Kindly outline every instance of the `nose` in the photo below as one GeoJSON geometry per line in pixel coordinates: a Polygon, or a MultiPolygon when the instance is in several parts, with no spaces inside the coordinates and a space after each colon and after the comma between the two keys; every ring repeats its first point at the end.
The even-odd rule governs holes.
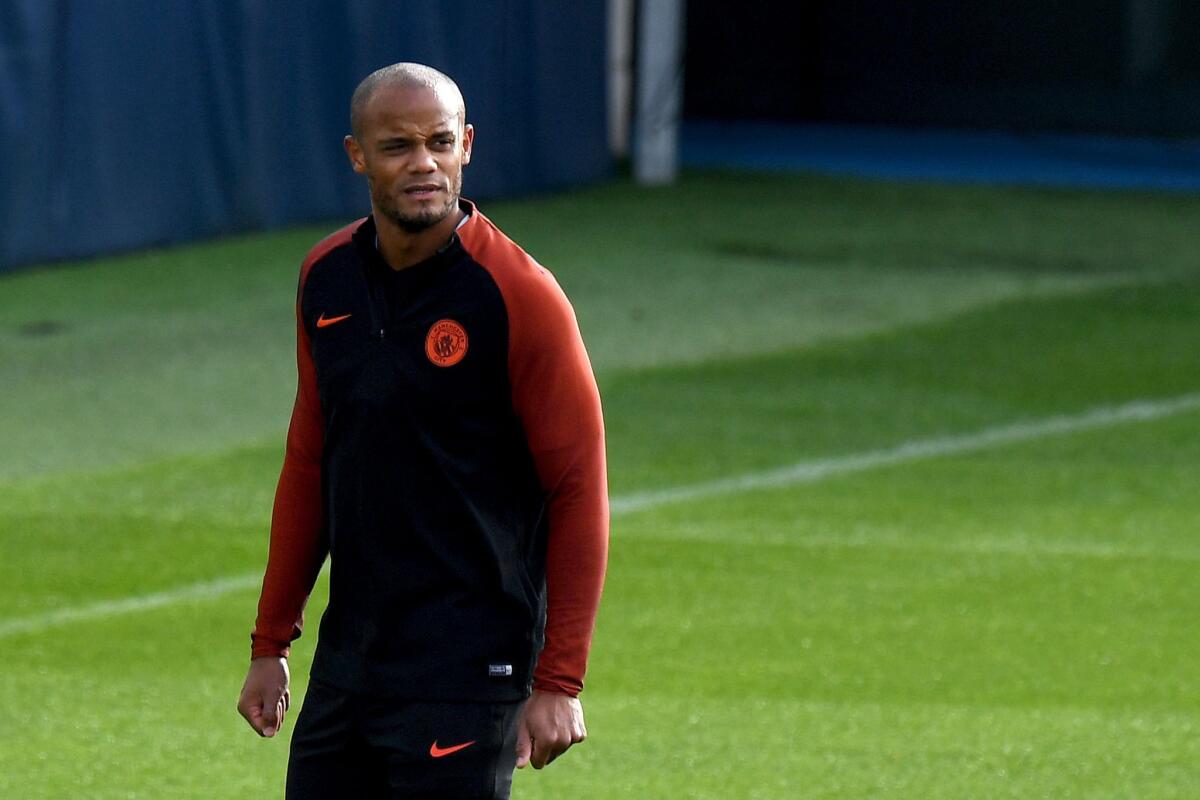
{"type": "Polygon", "coordinates": [[[422,173],[427,173],[436,171],[437,165],[433,152],[426,146],[422,145],[414,150],[411,168],[413,172],[422,173]]]}

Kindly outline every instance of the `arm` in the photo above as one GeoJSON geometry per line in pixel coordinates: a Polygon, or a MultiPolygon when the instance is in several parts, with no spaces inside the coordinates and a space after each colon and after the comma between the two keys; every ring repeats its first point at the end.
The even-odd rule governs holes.
{"type": "Polygon", "coordinates": [[[544,646],[534,673],[534,692],[523,712],[518,735],[518,765],[540,768],[586,735],[578,694],[581,690],[605,573],[609,519],[603,425],[599,393],[571,306],[549,273],[539,269],[530,292],[518,295],[520,306],[510,309],[510,374],[513,382],[514,405],[521,419],[547,501],[549,528],[546,561],[547,614],[544,646]]]}
{"type": "Polygon", "coordinates": [[[310,345],[297,304],[297,342],[298,388],[287,439],[287,447],[273,507],[268,560],[258,607],[258,615],[252,636],[251,663],[238,705],[239,711],[259,734],[270,737],[280,728],[290,700],[287,660],[291,642],[302,633],[304,607],[326,555],[327,545],[322,535],[321,464],[323,428],[310,345]]]}

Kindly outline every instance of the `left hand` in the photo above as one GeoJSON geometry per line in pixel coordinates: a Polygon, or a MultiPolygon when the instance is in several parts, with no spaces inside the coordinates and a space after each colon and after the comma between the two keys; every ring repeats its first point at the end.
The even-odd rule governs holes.
{"type": "Polygon", "coordinates": [[[582,705],[578,699],[564,694],[534,690],[531,696],[523,707],[518,725],[517,752],[517,769],[530,764],[536,769],[541,769],[574,744],[585,740],[586,734],[582,705]]]}
{"type": "Polygon", "coordinates": [[[261,736],[269,738],[275,736],[282,726],[284,717],[290,706],[290,675],[287,657],[263,657],[251,660],[238,704],[238,710],[247,721],[261,736]]]}

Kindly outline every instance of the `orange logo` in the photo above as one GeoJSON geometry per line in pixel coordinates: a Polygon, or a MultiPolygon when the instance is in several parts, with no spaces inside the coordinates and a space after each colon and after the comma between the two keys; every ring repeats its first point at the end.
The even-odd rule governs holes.
{"type": "Polygon", "coordinates": [[[435,323],[428,332],[425,344],[426,353],[430,361],[434,364],[441,367],[450,367],[460,362],[467,352],[468,338],[465,330],[456,320],[444,319],[435,323]]]}
{"type": "Polygon", "coordinates": [[[439,747],[436,740],[431,746],[429,752],[430,756],[434,758],[440,758],[460,751],[474,744],[474,740],[448,747],[443,748],[439,747]]]}
{"type": "Polygon", "coordinates": [[[330,318],[326,318],[323,313],[322,313],[316,323],[318,328],[323,328],[334,324],[344,320],[352,316],[352,314],[348,314],[330,318]]]}

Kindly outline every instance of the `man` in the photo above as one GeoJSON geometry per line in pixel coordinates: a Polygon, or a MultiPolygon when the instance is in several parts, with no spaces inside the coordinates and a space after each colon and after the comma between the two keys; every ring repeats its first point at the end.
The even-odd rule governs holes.
{"type": "Polygon", "coordinates": [[[459,89],[447,76],[424,65],[401,63],[377,71],[361,82],[351,102],[352,134],[343,141],[353,169],[367,177],[373,214],[329,236],[310,252],[301,269],[298,303],[298,387],[273,514],[269,555],[239,711],[263,737],[278,732],[289,706],[288,645],[301,633],[303,607],[326,556],[330,555],[330,599],[320,627],[308,694],[294,732],[287,779],[287,797],[507,798],[514,766],[541,768],[586,735],[579,699],[606,560],[608,515],[602,419],[596,386],[571,308],[552,276],[460,196],[463,167],[470,162],[474,134],[459,89]]]}

